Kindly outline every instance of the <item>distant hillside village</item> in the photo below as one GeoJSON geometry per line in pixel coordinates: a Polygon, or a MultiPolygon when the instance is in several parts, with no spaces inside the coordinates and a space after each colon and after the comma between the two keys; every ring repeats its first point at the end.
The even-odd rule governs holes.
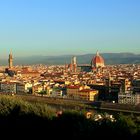
{"type": "Polygon", "coordinates": [[[61,65],[53,65],[49,66],[41,64],[40,65],[24,66],[13,66],[13,56],[12,51],[9,55],[8,61],[9,67],[0,66],[0,94],[12,94],[10,95],[18,94],[32,94],[37,96],[41,96],[61,98],[67,98],[76,100],[97,101],[103,101],[124,104],[131,104],[136,105],[140,103],[140,65],[138,64],[111,65],[105,65],[105,61],[103,57],[97,52],[95,56],[94,56],[89,64],[85,64],[79,65],[77,62],[77,58],[73,55],[69,64],[61,65]]]}

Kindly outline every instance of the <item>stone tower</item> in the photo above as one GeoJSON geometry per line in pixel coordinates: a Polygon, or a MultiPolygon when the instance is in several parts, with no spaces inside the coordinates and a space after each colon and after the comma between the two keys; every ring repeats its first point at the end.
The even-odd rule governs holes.
{"type": "Polygon", "coordinates": [[[72,67],[72,72],[76,72],[77,70],[77,60],[75,56],[71,58],[73,59],[71,61],[72,67]]]}
{"type": "Polygon", "coordinates": [[[13,57],[12,52],[10,52],[8,61],[9,65],[9,68],[12,68],[13,66],[13,57]]]}

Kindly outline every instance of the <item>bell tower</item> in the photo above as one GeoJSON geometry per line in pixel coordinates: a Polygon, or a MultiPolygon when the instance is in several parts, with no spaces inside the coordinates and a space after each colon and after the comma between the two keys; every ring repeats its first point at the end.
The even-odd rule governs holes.
{"type": "Polygon", "coordinates": [[[8,64],[9,62],[9,68],[12,68],[13,66],[13,59],[12,50],[9,55],[8,64]]]}

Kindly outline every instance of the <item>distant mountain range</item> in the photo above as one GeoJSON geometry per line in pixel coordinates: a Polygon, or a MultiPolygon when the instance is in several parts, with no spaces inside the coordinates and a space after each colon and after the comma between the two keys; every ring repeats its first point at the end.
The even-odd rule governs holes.
{"type": "MultiPolygon", "coordinates": [[[[71,59],[73,55],[63,55],[61,56],[39,56],[23,57],[14,57],[14,64],[17,65],[21,64],[20,65],[43,64],[51,65],[52,64],[61,64],[70,63],[71,59]]],[[[105,60],[105,64],[136,64],[140,63],[140,54],[126,53],[102,53],[101,55],[105,60]]],[[[89,64],[91,60],[95,54],[87,54],[83,55],[76,55],[77,59],[77,62],[80,64],[89,64]]],[[[2,59],[4,60],[0,60],[0,65],[6,65],[8,64],[8,60],[2,59]]]]}

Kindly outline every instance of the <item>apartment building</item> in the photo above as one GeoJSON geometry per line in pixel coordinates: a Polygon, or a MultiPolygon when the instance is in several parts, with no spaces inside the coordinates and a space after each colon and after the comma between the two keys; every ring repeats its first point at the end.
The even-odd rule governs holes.
{"type": "Polygon", "coordinates": [[[1,82],[0,85],[0,92],[3,93],[9,93],[7,94],[14,93],[15,95],[16,91],[16,82],[1,82]]]}
{"type": "Polygon", "coordinates": [[[17,94],[25,93],[29,93],[30,92],[32,88],[32,84],[30,83],[17,83],[16,88],[17,92],[16,90],[17,94]]]}
{"type": "Polygon", "coordinates": [[[140,104],[140,94],[119,94],[118,97],[118,103],[123,104],[130,104],[135,105],[140,104]]]}

